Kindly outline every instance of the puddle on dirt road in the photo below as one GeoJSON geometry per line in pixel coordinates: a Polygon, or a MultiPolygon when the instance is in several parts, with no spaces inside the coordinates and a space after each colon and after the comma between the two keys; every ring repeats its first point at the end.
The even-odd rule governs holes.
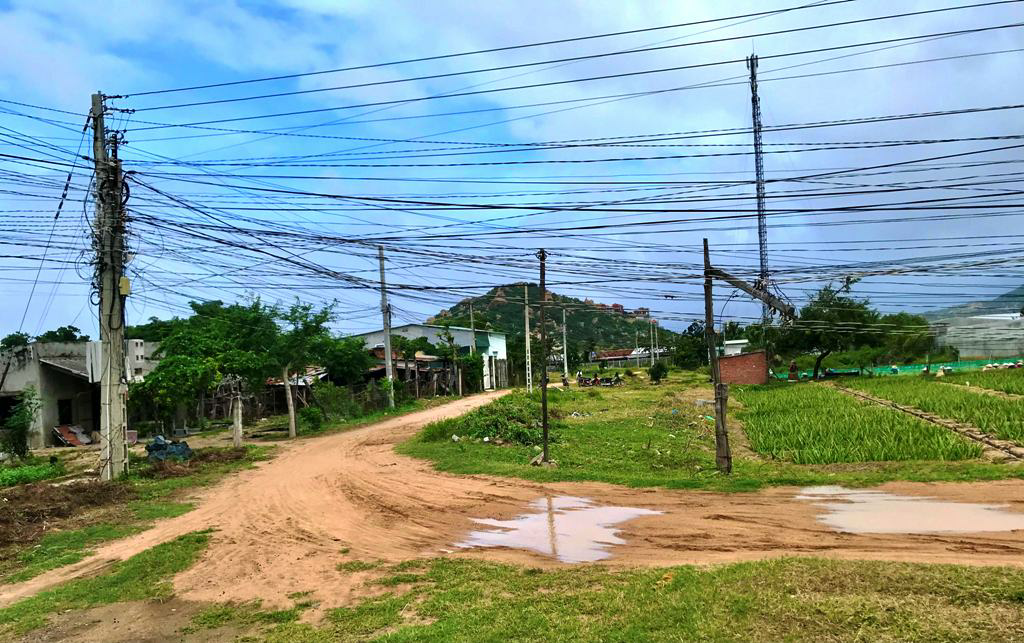
{"type": "Polygon", "coordinates": [[[938,533],[964,533],[1024,530],[1024,514],[1007,511],[1004,505],[991,505],[945,501],[927,497],[897,495],[879,491],[847,489],[838,485],[803,488],[797,499],[812,501],[828,510],[827,514],[818,517],[819,521],[838,531],[854,533],[915,534],[938,533]]]}
{"type": "Polygon", "coordinates": [[[505,547],[531,550],[567,563],[591,562],[610,558],[610,546],[626,543],[616,535],[619,531],[616,525],[640,516],[657,515],[663,512],[639,508],[600,506],[585,498],[566,496],[540,498],[530,505],[538,513],[528,513],[511,520],[473,519],[476,523],[493,528],[471,532],[465,540],[455,545],[462,548],[487,547],[505,547]]]}

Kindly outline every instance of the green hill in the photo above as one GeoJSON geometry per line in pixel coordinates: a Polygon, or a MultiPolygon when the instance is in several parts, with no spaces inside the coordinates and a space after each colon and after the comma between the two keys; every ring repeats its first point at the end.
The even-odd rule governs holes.
{"type": "MultiPolygon", "coordinates": [[[[615,304],[610,305],[558,295],[549,290],[546,311],[549,322],[549,330],[555,343],[561,344],[562,308],[566,311],[569,350],[592,350],[633,348],[638,338],[641,346],[650,344],[651,322],[644,309],[631,311],[615,304]]],[[[511,337],[522,336],[524,326],[523,283],[495,287],[484,295],[464,300],[428,320],[432,323],[448,320],[455,325],[469,325],[470,303],[479,329],[483,321],[491,328],[504,332],[511,337]]],[[[540,288],[531,282],[528,286],[531,317],[531,331],[536,336],[539,311],[540,288]]],[[[660,345],[667,346],[676,334],[660,327],[658,331],[660,345]]]]}
{"type": "Polygon", "coordinates": [[[1024,286],[1021,286],[990,300],[972,302],[948,308],[941,309],[924,313],[925,317],[932,320],[956,317],[966,317],[980,315],[1003,313],[1014,313],[1021,312],[1024,307],[1024,286]]]}

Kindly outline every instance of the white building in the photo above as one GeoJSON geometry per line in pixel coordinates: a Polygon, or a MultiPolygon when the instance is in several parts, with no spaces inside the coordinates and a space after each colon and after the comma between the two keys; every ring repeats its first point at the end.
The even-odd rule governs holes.
{"type": "Polygon", "coordinates": [[[1020,313],[1001,313],[943,320],[935,324],[937,345],[941,347],[952,347],[957,349],[961,360],[1019,357],[1024,355],[1024,320],[1020,313]]]}
{"type": "MultiPolygon", "coordinates": [[[[464,355],[472,344],[474,352],[483,354],[484,382],[484,389],[491,389],[507,385],[507,364],[506,337],[504,333],[488,330],[473,330],[469,328],[452,326],[448,329],[453,337],[454,343],[464,355]]],[[[413,339],[422,337],[434,345],[442,345],[446,343],[442,336],[445,331],[444,326],[425,324],[407,324],[391,328],[391,334],[413,339]]],[[[368,349],[382,348],[384,344],[384,331],[382,329],[366,333],[354,335],[363,339],[368,349]]]]}
{"type": "Polygon", "coordinates": [[[749,343],[749,340],[743,339],[737,340],[727,340],[723,342],[723,355],[725,356],[740,355],[749,343]]]}

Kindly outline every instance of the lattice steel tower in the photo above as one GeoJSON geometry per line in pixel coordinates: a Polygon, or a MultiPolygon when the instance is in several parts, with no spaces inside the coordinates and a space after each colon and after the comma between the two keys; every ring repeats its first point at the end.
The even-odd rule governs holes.
{"type": "MultiPolygon", "coordinates": [[[[751,110],[752,116],[756,181],[757,217],[759,245],[759,256],[760,264],[759,269],[758,288],[766,291],[769,286],[769,278],[767,258],[767,231],[765,205],[764,172],[763,164],[761,132],[762,127],[760,103],[757,88],[757,70],[758,60],[757,56],[753,54],[747,58],[747,66],[750,72],[751,110]]],[[[762,322],[767,323],[770,313],[770,307],[764,303],[762,313],[762,322]]]]}

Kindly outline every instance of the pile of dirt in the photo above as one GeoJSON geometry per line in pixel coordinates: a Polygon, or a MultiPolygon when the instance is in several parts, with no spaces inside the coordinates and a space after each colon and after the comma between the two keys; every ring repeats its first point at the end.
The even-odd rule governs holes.
{"type": "Polygon", "coordinates": [[[92,482],[81,482],[72,484],[54,485],[43,483],[21,485],[0,490],[0,547],[33,540],[53,522],[95,508],[123,502],[135,496],[134,491],[127,485],[114,483],[92,482]]]}
{"type": "Polygon", "coordinates": [[[233,448],[213,448],[197,449],[191,459],[184,461],[174,460],[158,461],[139,472],[141,477],[161,479],[185,476],[195,472],[205,464],[232,462],[245,459],[248,451],[243,447],[233,448]]]}

